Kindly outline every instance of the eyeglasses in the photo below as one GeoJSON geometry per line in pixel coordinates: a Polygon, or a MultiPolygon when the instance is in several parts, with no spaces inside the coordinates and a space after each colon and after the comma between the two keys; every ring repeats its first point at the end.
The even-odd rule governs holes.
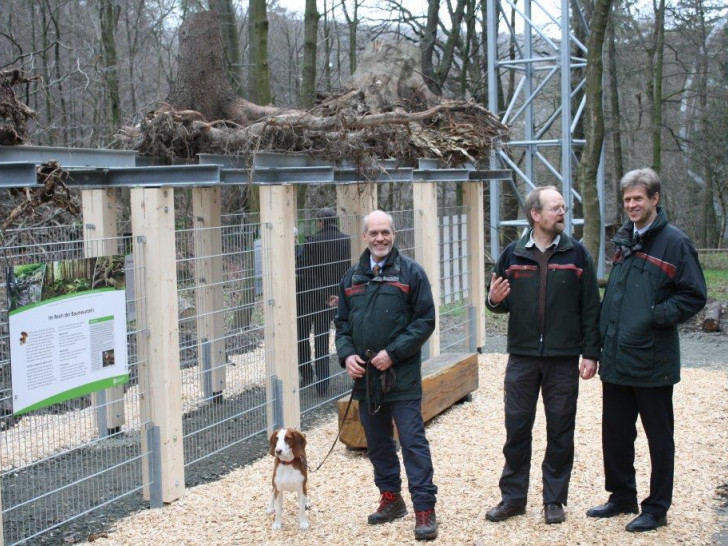
{"type": "Polygon", "coordinates": [[[548,212],[555,214],[564,213],[568,212],[569,208],[567,206],[562,205],[548,209],[548,212]]]}

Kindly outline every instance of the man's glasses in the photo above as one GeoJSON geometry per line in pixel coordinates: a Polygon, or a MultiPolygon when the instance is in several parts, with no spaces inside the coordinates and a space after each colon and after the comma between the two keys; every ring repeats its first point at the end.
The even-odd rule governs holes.
{"type": "Polygon", "coordinates": [[[555,214],[565,213],[569,211],[568,207],[564,206],[565,205],[561,205],[557,207],[553,207],[549,209],[548,208],[548,212],[555,214]]]}

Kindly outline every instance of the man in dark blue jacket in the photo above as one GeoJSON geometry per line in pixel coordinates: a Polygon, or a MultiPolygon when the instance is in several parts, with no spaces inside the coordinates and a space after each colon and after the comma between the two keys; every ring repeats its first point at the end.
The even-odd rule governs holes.
{"type": "Polygon", "coordinates": [[[602,438],[606,489],[610,494],[608,503],[587,510],[587,516],[602,518],[638,512],[634,461],[635,457],[636,419],[640,415],[649,445],[651,464],[650,494],[641,503],[642,513],[627,525],[626,529],[633,532],[650,531],[667,523],[666,515],[672,500],[674,461],[673,385],[680,381],[680,350],[677,326],[699,312],[706,302],[706,284],[696,251],[688,237],[668,221],[664,210],[659,206],[661,185],[658,175],[652,169],[639,169],[627,173],[620,182],[625,213],[630,217],[613,239],[616,249],[611,272],[602,305],[600,321],[602,352],[600,372],[603,388],[602,438]]]}
{"type": "Polygon", "coordinates": [[[595,270],[589,253],[579,242],[563,233],[566,208],[563,198],[553,185],[534,189],[526,198],[525,211],[532,229],[519,240],[507,246],[496,264],[489,289],[487,307],[495,313],[509,313],[508,334],[508,361],[504,384],[506,441],[503,451],[505,462],[500,481],[501,502],[486,513],[486,520],[497,522],[525,513],[530,474],[532,430],[539,393],[542,393],[546,418],[547,446],[542,468],[544,515],[546,524],[558,524],[565,520],[564,506],[567,502],[569,484],[574,457],[574,435],[579,376],[588,380],[595,375],[599,353],[599,297],[595,270]]]}
{"type": "Polygon", "coordinates": [[[368,456],[374,468],[375,483],[381,494],[379,508],[367,518],[370,525],[390,522],[407,514],[401,493],[400,465],[396,452],[392,420],[396,424],[416,518],[415,535],[416,540],[431,540],[437,537],[435,510],[437,488],[433,482],[433,466],[421,411],[421,347],[434,331],[436,316],[430,284],[422,267],[413,260],[401,254],[394,245],[395,235],[393,218],[383,211],[374,211],[364,218],[363,238],[368,247],[361,256],[360,261],[347,272],[340,284],[337,314],[335,318],[337,352],[341,363],[355,383],[353,397],[359,401],[360,420],[366,435],[368,456]]]}

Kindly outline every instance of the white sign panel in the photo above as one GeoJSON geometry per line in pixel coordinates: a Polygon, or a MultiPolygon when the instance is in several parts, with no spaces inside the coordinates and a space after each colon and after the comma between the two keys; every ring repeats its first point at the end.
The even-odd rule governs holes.
{"type": "Polygon", "coordinates": [[[11,353],[11,370],[14,414],[23,413],[127,382],[128,370],[126,339],[126,290],[106,287],[57,297],[32,303],[10,311],[9,326],[11,353]]]}

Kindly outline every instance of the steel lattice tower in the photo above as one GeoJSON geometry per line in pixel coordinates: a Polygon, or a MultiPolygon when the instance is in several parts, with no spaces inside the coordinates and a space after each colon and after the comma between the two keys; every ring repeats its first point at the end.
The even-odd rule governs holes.
{"type": "MultiPolygon", "coordinates": [[[[568,209],[566,216],[566,233],[572,235],[574,225],[583,224],[583,218],[573,218],[573,204],[582,200],[572,185],[577,159],[574,151],[585,143],[573,135],[585,108],[585,72],[587,47],[570,31],[570,0],[558,0],[561,6],[546,5],[540,0],[487,0],[488,75],[489,109],[494,112],[500,112],[498,101],[499,82],[512,78],[515,83],[511,98],[506,98],[502,121],[511,128],[512,136],[509,148],[494,151],[491,161],[491,168],[509,168],[515,173],[515,179],[510,181],[522,205],[524,194],[537,185],[552,184],[561,187],[568,209]]],[[[502,220],[500,215],[501,181],[490,181],[491,253],[494,259],[500,254],[499,229],[506,226],[526,226],[526,220],[502,220]]],[[[604,215],[603,193],[604,175],[603,154],[598,174],[598,191],[602,219],[604,215]]],[[[598,276],[604,276],[604,225],[602,221],[600,250],[597,262],[598,276]]]]}

